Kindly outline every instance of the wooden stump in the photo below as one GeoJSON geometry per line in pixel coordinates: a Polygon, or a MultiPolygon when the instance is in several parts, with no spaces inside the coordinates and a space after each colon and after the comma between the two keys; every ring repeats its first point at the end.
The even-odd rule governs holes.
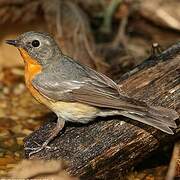
{"type": "MultiPolygon", "coordinates": [[[[180,133],[179,129],[174,130],[175,135],[169,135],[149,126],[129,119],[122,116],[119,117],[103,118],[87,125],[75,124],[67,124],[62,133],[49,144],[52,149],[46,149],[32,156],[31,158],[50,159],[66,159],[69,163],[67,170],[70,174],[78,176],[85,179],[99,178],[103,179],[107,178],[114,179],[118,179],[129,169],[145,158],[157,149],[162,147],[164,144],[171,143],[179,137],[180,133]],[[126,122],[122,124],[122,120],[126,122]]],[[[140,100],[142,100],[154,105],[159,105],[175,109],[180,113],[180,43],[178,43],[156,56],[151,57],[133,70],[125,74],[120,81],[120,86],[126,91],[128,95],[140,100]]],[[[52,129],[55,125],[55,118],[50,118],[41,128],[33,133],[25,139],[25,147],[35,147],[38,145],[34,142],[41,144],[45,140],[52,129]]],[[[28,158],[28,152],[27,150],[25,153],[28,158]]]]}

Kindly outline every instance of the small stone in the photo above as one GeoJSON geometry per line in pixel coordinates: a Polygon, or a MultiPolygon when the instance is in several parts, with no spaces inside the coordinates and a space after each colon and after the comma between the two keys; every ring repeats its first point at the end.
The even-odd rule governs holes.
{"type": "Polygon", "coordinates": [[[19,137],[17,138],[17,142],[19,145],[23,145],[23,141],[24,137],[19,137]]]}
{"type": "Polygon", "coordinates": [[[8,94],[10,93],[10,89],[8,87],[4,87],[3,89],[3,93],[7,95],[8,94]]]}
{"type": "Polygon", "coordinates": [[[17,125],[12,128],[12,131],[17,134],[18,133],[22,133],[22,125],[20,124],[17,125]]]}
{"type": "Polygon", "coordinates": [[[28,129],[23,129],[22,132],[23,134],[28,135],[32,133],[34,131],[32,131],[28,129]]]}
{"type": "Polygon", "coordinates": [[[14,88],[13,93],[16,95],[20,95],[25,89],[25,85],[21,83],[19,84],[14,88]]]}
{"type": "Polygon", "coordinates": [[[14,155],[19,158],[20,157],[20,153],[19,152],[15,152],[14,155]]]}
{"type": "Polygon", "coordinates": [[[16,75],[20,76],[24,76],[24,70],[19,68],[13,68],[12,71],[13,74],[16,75]]]}

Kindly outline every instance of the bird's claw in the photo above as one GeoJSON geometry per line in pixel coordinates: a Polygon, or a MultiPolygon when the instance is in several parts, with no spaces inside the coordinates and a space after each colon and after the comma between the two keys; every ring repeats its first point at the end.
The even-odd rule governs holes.
{"type": "Polygon", "coordinates": [[[51,147],[47,145],[47,142],[45,142],[41,145],[36,142],[34,143],[36,143],[38,147],[33,148],[35,147],[26,147],[23,149],[27,150],[31,150],[31,151],[28,156],[30,157],[30,156],[39,152],[44,149],[51,149],[51,147]]]}

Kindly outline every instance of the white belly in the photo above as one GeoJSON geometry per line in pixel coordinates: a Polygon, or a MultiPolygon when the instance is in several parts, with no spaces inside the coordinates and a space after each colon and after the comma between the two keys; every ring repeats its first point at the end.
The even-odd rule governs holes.
{"type": "Polygon", "coordinates": [[[59,116],[63,118],[63,119],[67,121],[76,122],[87,123],[92,120],[99,114],[100,110],[98,108],[87,105],[80,103],[65,102],[59,101],[61,102],[52,102],[49,108],[59,116]]]}

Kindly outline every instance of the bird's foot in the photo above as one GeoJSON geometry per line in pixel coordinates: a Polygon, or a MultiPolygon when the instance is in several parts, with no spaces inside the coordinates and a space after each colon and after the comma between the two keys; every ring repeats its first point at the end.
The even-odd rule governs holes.
{"type": "Polygon", "coordinates": [[[39,152],[44,149],[53,149],[53,151],[58,149],[57,147],[51,148],[53,147],[48,146],[49,142],[50,142],[57,136],[60,131],[64,126],[65,121],[62,119],[60,119],[58,118],[57,124],[53,130],[52,131],[48,139],[41,145],[39,143],[35,142],[33,142],[37,144],[37,147],[33,148],[32,146],[32,148],[26,147],[25,150],[29,150],[31,151],[28,156],[30,157],[30,156],[39,152]]]}
{"type": "Polygon", "coordinates": [[[50,145],[49,147],[48,144],[50,142],[45,141],[41,146],[39,143],[35,142],[37,145],[37,147],[27,147],[23,149],[28,150],[32,151],[28,154],[29,158],[30,156],[39,152],[44,149],[51,149],[50,145]]]}

